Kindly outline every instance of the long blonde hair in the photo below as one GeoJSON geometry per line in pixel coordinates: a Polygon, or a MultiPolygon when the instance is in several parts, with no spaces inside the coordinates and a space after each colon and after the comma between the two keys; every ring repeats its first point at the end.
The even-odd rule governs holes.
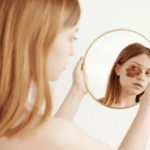
{"type": "Polygon", "coordinates": [[[62,28],[68,28],[72,27],[77,24],[80,16],[80,8],[78,0],[0,0],[0,137],[4,136],[10,139],[17,137],[24,133],[34,122],[37,118],[43,102],[44,97],[45,99],[45,111],[40,120],[32,129],[29,133],[33,133],[31,131],[36,131],[41,125],[47,121],[51,114],[52,107],[52,103],[47,69],[47,65],[48,55],[55,38],[62,28]],[[31,81],[34,80],[37,86],[37,91],[38,95],[32,111],[28,115],[21,123],[14,127],[13,126],[16,121],[24,109],[25,103],[27,99],[31,81]]]}

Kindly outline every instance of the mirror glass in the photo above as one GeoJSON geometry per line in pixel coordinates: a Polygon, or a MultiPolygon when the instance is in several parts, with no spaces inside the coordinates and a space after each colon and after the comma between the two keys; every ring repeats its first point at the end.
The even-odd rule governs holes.
{"type": "Polygon", "coordinates": [[[144,36],[137,32],[125,29],[115,29],[117,30],[112,30],[105,33],[101,35],[93,41],[87,50],[84,57],[84,62],[86,74],[84,73],[85,84],[87,89],[89,93],[95,100],[104,105],[112,108],[127,108],[136,105],[137,103],[129,105],[126,105],[126,107],[123,106],[125,105],[112,105],[110,106],[105,103],[104,103],[100,100],[104,100],[105,95],[107,87],[107,85],[110,73],[115,61],[122,50],[127,46],[134,43],[139,43],[146,47],[150,48],[150,43],[144,36]],[[86,81],[85,76],[87,76],[88,80],[89,81],[86,81]]]}

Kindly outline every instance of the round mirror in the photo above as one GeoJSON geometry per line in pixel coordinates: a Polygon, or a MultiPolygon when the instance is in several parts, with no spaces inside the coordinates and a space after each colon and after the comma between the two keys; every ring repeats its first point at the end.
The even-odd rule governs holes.
{"type": "Polygon", "coordinates": [[[150,42],[143,36],[137,32],[125,29],[119,29],[115,30],[112,30],[105,33],[96,38],[89,47],[85,54],[84,58],[84,62],[86,74],[84,73],[85,84],[87,89],[89,93],[95,100],[101,104],[111,108],[122,109],[131,107],[139,103],[139,98],[143,93],[146,87],[146,84],[148,81],[144,84],[142,82],[140,78],[143,71],[143,73],[147,80],[150,78],[148,75],[150,74],[150,69],[148,64],[145,60],[150,62],[150,54],[148,54],[150,46],[150,42]],[[124,78],[122,75],[122,70],[124,70],[124,78]],[[87,75],[88,81],[85,80],[87,75]]]}

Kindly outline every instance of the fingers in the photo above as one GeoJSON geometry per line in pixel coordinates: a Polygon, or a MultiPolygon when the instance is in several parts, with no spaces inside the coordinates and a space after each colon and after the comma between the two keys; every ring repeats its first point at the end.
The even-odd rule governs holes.
{"type": "MultiPolygon", "coordinates": [[[[75,88],[76,86],[78,90],[79,88],[79,91],[84,93],[85,95],[87,92],[87,90],[85,86],[84,77],[84,58],[82,57],[81,56],[78,62],[77,61],[75,68],[74,67],[73,78],[73,85],[75,88]]],[[[85,77],[86,79],[86,76],[85,77]]]]}
{"type": "Polygon", "coordinates": [[[82,68],[83,60],[84,60],[82,56],[81,58],[80,56],[79,64],[82,68]]]}
{"type": "Polygon", "coordinates": [[[76,67],[77,69],[82,70],[83,70],[84,66],[83,65],[84,58],[82,57],[79,58],[81,59],[77,62],[76,67]]]}
{"type": "Polygon", "coordinates": [[[150,89],[150,83],[149,83],[146,88],[145,92],[148,93],[149,93],[150,89]]]}
{"type": "Polygon", "coordinates": [[[83,57],[83,61],[81,69],[83,71],[85,71],[85,59],[83,57]]]}
{"type": "Polygon", "coordinates": [[[150,87],[150,83],[149,83],[146,88],[144,92],[140,97],[140,102],[143,106],[144,105],[150,104],[150,93],[149,95],[150,87]]]}

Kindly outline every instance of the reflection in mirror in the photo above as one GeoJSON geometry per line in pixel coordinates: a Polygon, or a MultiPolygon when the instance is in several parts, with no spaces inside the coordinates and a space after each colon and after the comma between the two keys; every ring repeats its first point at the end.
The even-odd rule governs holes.
{"type": "Polygon", "coordinates": [[[140,34],[136,32],[130,30],[122,29],[118,29],[120,30],[115,30],[105,33],[97,38],[89,47],[85,55],[85,60],[84,62],[86,74],[88,79],[88,83],[85,81],[86,86],[88,91],[93,98],[100,103],[108,107],[115,108],[127,108],[138,104],[140,97],[143,93],[147,86],[150,81],[150,44],[148,40],[140,34]]]}

